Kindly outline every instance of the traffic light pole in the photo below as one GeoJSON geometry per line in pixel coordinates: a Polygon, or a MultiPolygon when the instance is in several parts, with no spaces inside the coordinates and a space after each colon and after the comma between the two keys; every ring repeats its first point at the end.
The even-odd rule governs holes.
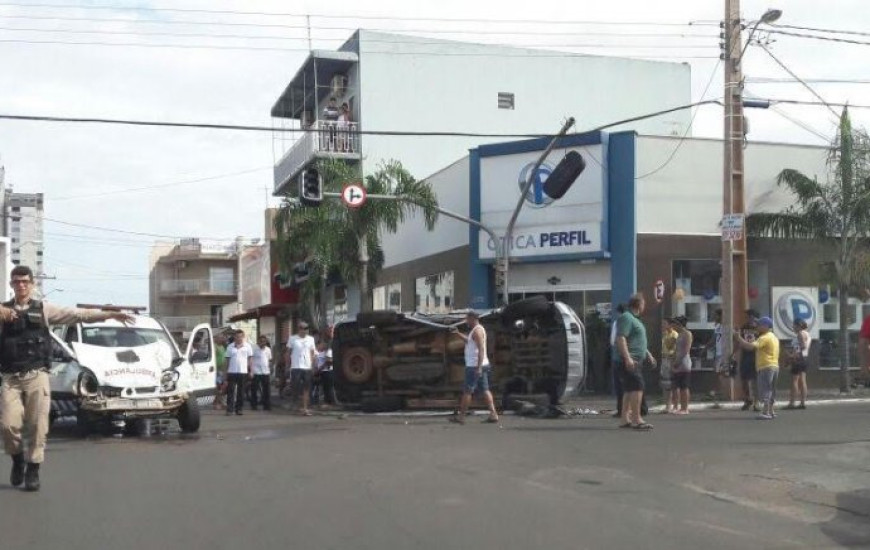
{"type": "MultiPolygon", "coordinates": [[[[496,265],[501,261],[500,252],[500,247],[497,245],[498,241],[498,236],[493,229],[479,221],[439,206],[432,207],[440,214],[452,219],[460,221],[484,231],[495,243],[496,265]]],[[[366,194],[366,200],[390,200],[396,202],[403,202],[417,206],[424,207],[423,205],[407,198],[392,195],[374,194],[366,194]]],[[[335,192],[325,192],[321,195],[326,198],[341,198],[343,194],[335,192]]]]}
{"type": "MultiPolygon", "coordinates": [[[[498,240],[494,240],[496,252],[501,248],[503,265],[502,300],[504,305],[507,305],[509,300],[509,279],[510,257],[513,232],[518,216],[526,199],[526,197],[535,179],[538,169],[555,146],[559,138],[563,137],[576,121],[573,117],[569,117],[560,130],[553,138],[534,165],[532,170],[528,173],[528,178],[524,185],[517,204],[506,229],[504,239],[499,247],[498,240]]],[[[497,256],[496,261],[496,269],[499,270],[499,262],[497,256]]]]}

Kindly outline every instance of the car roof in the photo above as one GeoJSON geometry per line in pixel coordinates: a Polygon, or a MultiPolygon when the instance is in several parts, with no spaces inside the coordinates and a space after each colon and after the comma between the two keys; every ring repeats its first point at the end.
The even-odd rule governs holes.
{"type": "MultiPolygon", "coordinates": [[[[134,328],[139,328],[155,330],[164,330],[163,325],[156,319],[151,317],[139,315],[132,316],[135,320],[134,328]]],[[[122,323],[112,319],[91,323],[80,323],[84,327],[117,327],[115,328],[126,326],[122,323]]]]}

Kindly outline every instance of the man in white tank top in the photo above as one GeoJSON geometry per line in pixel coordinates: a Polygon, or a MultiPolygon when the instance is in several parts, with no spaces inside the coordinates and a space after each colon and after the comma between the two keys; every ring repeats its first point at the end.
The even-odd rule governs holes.
{"type": "Polygon", "coordinates": [[[477,392],[482,394],[490,413],[485,422],[490,423],[497,423],[499,419],[489,385],[491,366],[487,354],[487,337],[485,328],[479,323],[479,315],[473,311],[469,311],[466,315],[466,322],[469,328],[468,336],[458,332],[454,332],[465,341],[465,381],[463,389],[463,394],[460,400],[458,413],[449,419],[453,423],[464,424],[466,413],[474,393],[477,392]]]}

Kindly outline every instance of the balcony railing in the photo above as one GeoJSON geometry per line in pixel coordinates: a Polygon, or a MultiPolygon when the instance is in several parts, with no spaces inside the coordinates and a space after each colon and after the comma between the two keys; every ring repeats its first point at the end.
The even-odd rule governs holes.
{"type": "Polygon", "coordinates": [[[276,192],[291,178],[295,177],[302,168],[314,158],[319,157],[331,157],[356,159],[360,158],[359,133],[359,125],[355,122],[347,122],[318,120],[314,122],[296,143],[285,154],[274,169],[274,179],[276,192]]]}
{"type": "Polygon", "coordinates": [[[162,280],[160,286],[160,292],[164,294],[173,295],[236,295],[236,282],[232,280],[187,279],[177,279],[175,280],[162,280]]]}
{"type": "Polygon", "coordinates": [[[206,323],[213,327],[218,327],[218,319],[208,316],[171,316],[167,317],[161,317],[160,319],[170,332],[186,332],[191,331],[198,325],[206,323]]]}

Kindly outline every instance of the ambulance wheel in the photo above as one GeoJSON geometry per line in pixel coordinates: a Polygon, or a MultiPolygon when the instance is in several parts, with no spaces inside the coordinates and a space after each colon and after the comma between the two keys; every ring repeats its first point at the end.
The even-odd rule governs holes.
{"type": "Polygon", "coordinates": [[[180,408],[177,417],[181,431],[184,433],[194,433],[199,430],[201,421],[200,411],[195,397],[190,397],[180,408]]]}

